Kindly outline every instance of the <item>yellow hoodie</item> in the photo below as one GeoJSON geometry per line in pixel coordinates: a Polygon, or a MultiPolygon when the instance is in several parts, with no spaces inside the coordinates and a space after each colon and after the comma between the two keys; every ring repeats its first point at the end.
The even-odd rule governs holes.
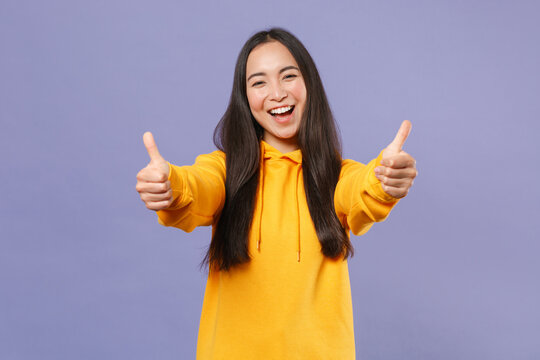
{"type": "MultiPolygon", "coordinates": [[[[327,258],[323,256],[306,201],[303,181],[300,149],[284,154],[261,140],[261,177],[248,247],[252,261],[233,268],[229,272],[209,271],[201,316],[197,348],[197,359],[310,359],[355,359],[352,303],[347,261],[327,258]]],[[[175,226],[190,233],[196,226],[216,224],[225,200],[225,154],[219,150],[212,153],[198,156],[194,165],[180,167],[170,164],[169,178],[173,192],[174,201],[170,209],[158,211],[158,220],[164,226],[175,226]]],[[[343,226],[357,235],[365,234],[374,222],[384,220],[397,200],[383,191],[379,181],[374,175],[374,168],[380,164],[381,155],[366,165],[350,160],[343,160],[340,178],[335,191],[335,210],[343,226]]]]}

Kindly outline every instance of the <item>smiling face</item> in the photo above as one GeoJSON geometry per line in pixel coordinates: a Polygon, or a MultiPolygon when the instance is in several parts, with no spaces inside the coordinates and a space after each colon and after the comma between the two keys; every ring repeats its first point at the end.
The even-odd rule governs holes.
{"type": "Polygon", "coordinates": [[[246,91],[251,112],[256,120],[264,129],[263,139],[270,145],[283,153],[289,152],[297,149],[297,135],[305,105],[307,93],[303,77],[294,58],[287,48],[278,41],[271,41],[255,47],[249,55],[246,66],[246,91]]]}

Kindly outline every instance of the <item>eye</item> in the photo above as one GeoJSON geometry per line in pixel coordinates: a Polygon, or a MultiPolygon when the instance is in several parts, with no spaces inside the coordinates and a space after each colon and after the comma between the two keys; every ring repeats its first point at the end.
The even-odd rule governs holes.
{"type": "Polygon", "coordinates": [[[290,79],[295,78],[298,76],[295,74],[287,74],[289,75],[285,75],[284,78],[285,79],[290,79]]]}
{"type": "Polygon", "coordinates": [[[258,82],[254,82],[252,85],[252,87],[254,87],[264,84],[264,82],[262,81],[256,81],[258,82]]]}

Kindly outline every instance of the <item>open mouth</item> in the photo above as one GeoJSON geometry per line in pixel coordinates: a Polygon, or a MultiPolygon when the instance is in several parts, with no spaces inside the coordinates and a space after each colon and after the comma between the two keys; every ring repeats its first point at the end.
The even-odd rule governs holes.
{"type": "Polygon", "coordinates": [[[273,109],[269,111],[267,112],[274,117],[286,117],[293,113],[294,107],[294,105],[289,105],[291,106],[285,106],[278,108],[273,109]]]}

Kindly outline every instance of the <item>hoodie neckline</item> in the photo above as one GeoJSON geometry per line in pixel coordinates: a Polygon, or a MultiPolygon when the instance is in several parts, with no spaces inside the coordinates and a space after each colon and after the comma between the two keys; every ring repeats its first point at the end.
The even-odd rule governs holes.
{"type": "Polygon", "coordinates": [[[287,153],[283,153],[266,142],[267,141],[262,140],[260,142],[261,146],[261,150],[264,159],[282,159],[287,158],[298,164],[302,164],[302,157],[301,150],[297,149],[287,153]]]}

